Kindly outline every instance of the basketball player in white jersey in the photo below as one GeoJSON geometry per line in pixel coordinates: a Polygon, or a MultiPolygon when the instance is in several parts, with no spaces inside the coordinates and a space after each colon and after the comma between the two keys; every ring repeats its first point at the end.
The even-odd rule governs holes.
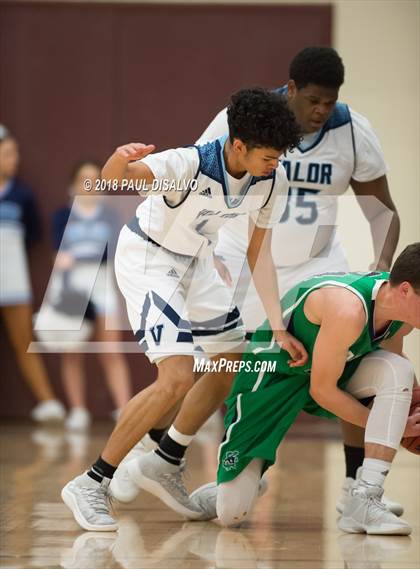
{"type": "MultiPolygon", "coordinates": [[[[342,245],[336,232],[338,198],[351,186],[370,225],[375,257],[373,268],[385,271],[390,270],[399,235],[399,218],[388,188],[386,163],[377,137],[367,119],[344,104],[337,101],[340,87],[344,80],[344,69],[341,59],[334,49],[326,47],[308,47],[298,53],[289,65],[289,83],[276,91],[284,94],[301,128],[303,139],[296,148],[282,160],[290,182],[288,206],[278,225],[273,228],[272,252],[276,267],[281,296],[301,280],[313,275],[333,271],[346,272],[350,270],[342,245]],[[364,200],[364,196],[372,196],[377,199],[364,200]],[[285,250],[284,243],[291,244],[285,250]]],[[[262,322],[262,307],[249,278],[242,243],[247,230],[239,219],[221,231],[216,252],[225,264],[242,301],[238,303],[247,331],[254,331],[262,322]],[[245,267],[238,286],[238,280],[245,263],[245,267]]],[[[342,496],[337,504],[337,510],[341,512],[346,498],[364,458],[364,431],[343,421],[344,448],[346,463],[346,474],[342,496]]],[[[212,139],[226,131],[226,111],[222,109],[200,138],[199,142],[212,139]]],[[[399,516],[403,513],[402,506],[385,498],[384,502],[399,516]]]]}
{"type": "MultiPolygon", "coordinates": [[[[195,354],[202,352],[217,360],[222,358],[237,361],[241,358],[245,330],[238,309],[232,303],[232,296],[215,269],[212,255],[220,226],[238,216],[249,217],[251,232],[247,256],[261,298],[277,341],[291,355],[290,366],[301,366],[307,361],[307,354],[303,345],[285,330],[278,301],[279,294],[271,251],[270,228],[277,224],[284,210],[288,186],[286,174],[279,162],[280,156],[299,142],[299,128],[282,95],[261,89],[247,89],[233,95],[228,111],[229,133],[203,146],[175,149],[151,155],[155,146],[132,143],[118,148],[103,168],[103,178],[123,184],[125,179],[144,182],[154,188],[169,185],[171,191],[148,196],[137,209],[136,216],[121,232],[115,257],[116,274],[119,286],[126,300],[129,319],[136,338],[150,360],[158,366],[158,377],[154,384],[143,390],[128,403],[102,454],[89,471],[68,482],[61,495],[82,528],[89,530],[112,531],[118,529],[115,520],[109,515],[107,501],[108,486],[118,465],[137,441],[182,399],[194,383],[193,363],[195,354]]],[[[182,482],[182,467],[170,447],[152,455],[147,465],[142,464],[143,474],[150,474],[149,483],[158,487],[171,505],[190,517],[201,516],[201,510],[191,502],[182,482]]],[[[208,398],[219,404],[220,394],[210,386],[218,383],[218,373],[212,373],[208,398]]],[[[223,386],[232,382],[234,373],[230,372],[229,379],[220,381],[223,386]]]]}
{"type": "MultiPolygon", "coordinates": [[[[288,205],[279,223],[273,229],[272,251],[282,295],[297,283],[311,275],[334,271],[348,272],[349,268],[342,245],[334,231],[337,213],[337,197],[345,192],[350,184],[357,197],[374,196],[377,201],[367,205],[360,199],[360,205],[370,224],[375,254],[375,268],[389,271],[399,235],[399,218],[389,192],[386,175],[387,169],[378,139],[367,119],[337,100],[340,88],[344,81],[344,67],[341,59],[334,49],[326,47],[310,47],[299,52],[290,64],[288,84],[276,91],[285,97],[299,124],[303,137],[297,148],[287,154],[282,161],[288,175],[290,185],[288,205]],[[389,216],[392,220],[387,232],[389,216]]],[[[255,288],[252,284],[246,261],[247,224],[241,217],[224,226],[220,232],[216,252],[222,261],[221,274],[236,292],[235,297],[248,332],[255,330],[264,320],[264,311],[255,288]]],[[[206,385],[204,378],[189,393],[173,425],[160,441],[160,451],[170,453],[173,458],[180,460],[193,436],[209,416],[215,402],[207,394],[216,387],[206,385]]],[[[341,512],[364,459],[364,430],[343,422],[346,476],[337,509],[341,512]]],[[[125,466],[116,473],[111,489],[118,499],[127,501],[136,495],[136,484],[146,488],[141,477],[131,475],[125,466]]],[[[199,144],[227,133],[226,108],[218,114],[199,139],[199,144]]],[[[403,513],[402,506],[385,498],[384,502],[397,516],[403,513]]],[[[162,426],[149,432],[153,439],[165,431],[162,426]]],[[[218,386],[222,397],[223,386],[220,380],[218,386]]],[[[225,386],[226,395],[230,386],[225,386]]]]}

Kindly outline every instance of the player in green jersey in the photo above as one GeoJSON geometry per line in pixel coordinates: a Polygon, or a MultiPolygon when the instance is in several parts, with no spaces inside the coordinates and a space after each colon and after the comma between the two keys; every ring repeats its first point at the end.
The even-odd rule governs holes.
{"type": "Polygon", "coordinates": [[[365,455],[360,478],[352,491],[339,522],[339,528],[350,533],[408,534],[412,531],[408,523],[389,511],[381,501],[384,481],[403,436],[420,436],[420,410],[408,418],[415,374],[411,364],[402,354],[403,337],[414,328],[420,328],[420,242],[406,248],[397,259],[390,273],[376,272],[320,275],[301,282],[282,299],[283,314],[290,332],[303,343],[309,355],[308,362],[301,368],[290,368],[288,354],[276,346],[267,322],[256,331],[244,357],[247,369],[263,370],[262,361],[277,363],[275,371],[243,371],[238,374],[227,402],[226,433],[219,452],[218,488],[212,483],[195,491],[190,497],[202,507],[208,518],[217,516],[224,526],[237,526],[245,519],[257,497],[261,476],[275,461],[276,450],[301,409],[316,415],[328,417],[336,416],[365,429],[365,455]],[[371,411],[357,400],[375,395],[371,411]]]}

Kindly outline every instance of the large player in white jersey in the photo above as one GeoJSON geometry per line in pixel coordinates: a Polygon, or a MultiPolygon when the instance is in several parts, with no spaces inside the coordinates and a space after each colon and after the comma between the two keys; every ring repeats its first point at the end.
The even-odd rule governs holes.
{"type": "MultiPolygon", "coordinates": [[[[126,301],[129,319],[136,338],[158,370],[157,380],[128,403],[102,454],[89,471],[68,483],[61,493],[63,498],[84,530],[117,530],[117,524],[109,514],[106,500],[109,483],[118,465],[137,441],[182,399],[194,383],[194,354],[201,351],[218,360],[240,361],[245,331],[238,309],[232,304],[232,296],[215,270],[212,254],[220,226],[238,216],[249,216],[252,233],[248,249],[248,260],[277,342],[291,355],[291,366],[302,366],[307,360],[306,348],[285,330],[279,305],[275,269],[271,253],[271,227],[277,223],[284,210],[288,185],[284,168],[278,163],[281,154],[299,143],[299,129],[282,96],[262,89],[247,89],[233,96],[228,111],[229,135],[202,146],[175,149],[153,155],[154,146],[135,143],[118,148],[102,169],[103,178],[124,184],[123,179],[143,181],[146,185],[181,188],[149,195],[140,205],[133,220],[122,229],[115,257],[117,280],[126,301]]],[[[161,468],[163,474],[148,481],[158,487],[187,515],[201,516],[200,509],[191,502],[183,485],[181,461],[173,460],[170,449],[154,455],[154,467],[161,468]]],[[[210,385],[218,383],[218,373],[211,375],[212,383],[204,385],[209,397],[215,397],[210,385]]],[[[228,384],[234,378],[230,370],[228,384]]]]}
{"type": "MultiPolygon", "coordinates": [[[[370,223],[375,254],[375,268],[389,270],[398,239],[399,231],[398,217],[388,189],[386,176],[387,168],[378,139],[367,119],[336,99],[344,76],[341,60],[332,48],[306,48],[295,57],[290,66],[290,78],[288,84],[276,91],[284,94],[302,129],[303,141],[281,161],[288,175],[290,187],[288,205],[279,223],[273,230],[273,258],[285,292],[306,276],[332,270],[347,271],[349,265],[335,229],[337,218],[337,199],[351,186],[358,198],[373,196],[376,200],[358,200],[370,223]],[[289,242],[289,247],[280,246],[289,242]],[[387,222],[392,216],[392,223],[387,222]]],[[[244,264],[247,229],[240,218],[221,230],[216,252],[228,260],[228,267],[235,283],[244,264]]],[[[261,322],[262,313],[260,303],[251,284],[246,301],[241,309],[247,330],[254,330],[261,322]]],[[[198,144],[218,137],[227,131],[225,108],[218,114],[199,139],[198,144]]]]}
{"type": "MultiPolygon", "coordinates": [[[[375,256],[374,267],[386,271],[390,269],[399,235],[399,218],[389,192],[386,175],[387,167],[378,139],[367,119],[344,104],[337,101],[340,87],[344,79],[344,69],[341,59],[333,48],[311,47],[300,51],[290,63],[288,84],[276,91],[284,94],[301,127],[303,139],[282,161],[288,175],[290,187],[288,205],[278,225],[273,228],[272,252],[282,294],[307,277],[332,271],[349,272],[349,267],[343,247],[336,232],[338,198],[351,186],[370,225],[375,256]]],[[[264,319],[261,305],[253,285],[249,278],[243,244],[247,229],[239,218],[221,231],[216,252],[225,265],[221,270],[237,291],[236,297],[247,331],[254,331],[264,319]]],[[[343,495],[337,505],[337,510],[342,511],[346,498],[364,458],[364,432],[351,424],[342,423],[345,443],[346,477],[343,486],[343,495]]],[[[199,139],[199,143],[219,136],[226,131],[226,110],[221,110],[199,139]]],[[[397,514],[402,515],[402,506],[385,499],[385,503],[397,514]]]]}
{"type": "MultiPolygon", "coordinates": [[[[337,211],[337,197],[351,185],[357,196],[373,196],[377,199],[367,204],[361,200],[360,204],[370,223],[375,253],[375,267],[388,271],[397,244],[399,232],[399,220],[389,193],[386,175],[387,169],[377,137],[366,119],[343,104],[337,102],[339,90],[344,80],[344,68],[341,59],[333,48],[311,47],[300,51],[290,64],[290,77],[288,85],[278,90],[285,97],[299,124],[304,139],[282,159],[290,181],[288,205],[279,223],[273,229],[272,252],[282,293],[310,275],[333,271],[347,272],[349,268],[343,249],[334,231],[337,211]],[[384,238],[389,227],[389,231],[384,246],[384,238]],[[392,223],[388,224],[391,211],[392,223]]],[[[231,285],[248,331],[253,330],[264,321],[264,312],[251,280],[245,257],[248,227],[243,218],[238,218],[221,229],[216,251],[226,265],[217,261],[221,274],[231,285]]],[[[178,415],[168,433],[163,436],[165,424],[161,423],[149,433],[156,442],[161,438],[158,452],[165,452],[179,460],[183,455],[194,434],[217,405],[217,393],[221,400],[231,386],[220,381],[206,388],[204,379],[189,392],[178,415]]],[[[336,508],[341,511],[364,458],[364,431],[358,427],[343,423],[346,465],[346,475],[342,496],[336,508]]],[[[134,497],[139,485],[147,488],[142,476],[125,464],[116,474],[111,488],[118,499],[128,501],[134,497]]],[[[219,113],[200,138],[199,144],[227,133],[226,109],[219,113]]],[[[401,505],[385,500],[388,506],[400,516],[403,511],[401,505]]]]}

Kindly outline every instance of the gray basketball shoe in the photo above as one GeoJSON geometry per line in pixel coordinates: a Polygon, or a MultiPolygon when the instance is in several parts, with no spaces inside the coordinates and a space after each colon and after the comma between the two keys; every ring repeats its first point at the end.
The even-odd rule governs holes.
{"type": "Polygon", "coordinates": [[[184,484],[183,476],[183,472],[185,468],[185,461],[180,466],[170,464],[159,456],[154,452],[150,452],[126,463],[126,471],[133,482],[142,489],[146,490],[162,500],[165,504],[178,513],[190,519],[200,519],[202,513],[201,509],[190,500],[189,496],[184,484]]]}
{"type": "MultiPolygon", "coordinates": [[[[342,492],[336,504],[336,509],[341,515],[349,498],[351,498],[351,492],[352,488],[356,485],[360,479],[362,467],[358,467],[356,475],[356,480],[352,478],[348,477],[344,480],[342,487],[342,492]]],[[[383,494],[382,499],[383,504],[393,513],[398,516],[400,516],[403,514],[404,510],[403,506],[397,502],[393,501],[384,495],[383,494]]]]}
{"type": "Polygon", "coordinates": [[[83,529],[93,531],[116,531],[118,528],[117,522],[109,515],[109,495],[108,488],[110,480],[104,477],[102,482],[98,483],[85,473],[72,480],[62,489],[61,496],[64,502],[72,512],[76,521],[83,529]]]}
{"type": "Polygon", "coordinates": [[[112,497],[121,502],[126,503],[132,502],[136,498],[140,491],[140,487],[135,483],[127,469],[127,464],[131,461],[145,454],[150,452],[158,447],[157,443],[152,440],[147,433],[133,448],[126,456],[117,469],[110,484],[110,490],[112,497]]]}
{"type": "Polygon", "coordinates": [[[381,500],[383,493],[383,488],[375,485],[368,485],[360,481],[351,489],[351,495],[347,501],[344,508],[342,517],[338,520],[338,527],[343,531],[350,533],[361,533],[381,535],[409,535],[412,530],[408,523],[391,512],[389,510],[381,500]]]}

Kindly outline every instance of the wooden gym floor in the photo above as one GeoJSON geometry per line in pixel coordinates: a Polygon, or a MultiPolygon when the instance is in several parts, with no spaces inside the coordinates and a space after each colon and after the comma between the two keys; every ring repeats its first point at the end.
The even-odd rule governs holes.
{"type": "MultiPolygon", "coordinates": [[[[0,565],[2,569],[53,568],[80,569],[330,569],[418,569],[420,565],[420,459],[404,450],[400,450],[386,485],[387,495],[403,503],[405,510],[404,518],[415,528],[411,537],[384,537],[343,534],[336,527],[335,503],[344,474],[343,454],[336,424],[320,420],[315,423],[303,423],[296,425],[281,448],[276,466],[269,473],[269,491],[261,498],[249,522],[240,530],[224,530],[214,522],[186,522],[152,496],[142,492],[133,504],[114,506],[120,526],[119,533],[82,532],[59,497],[62,486],[91,463],[98,455],[112,427],[110,423],[99,423],[86,435],[35,427],[22,423],[3,423],[0,427],[1,461],[1,546],[0,565]]],[[[189,471],[187,483],[191,490],[214,478],[217,441],[221,427],[213,422],[189,449],[189,471]]]]}

